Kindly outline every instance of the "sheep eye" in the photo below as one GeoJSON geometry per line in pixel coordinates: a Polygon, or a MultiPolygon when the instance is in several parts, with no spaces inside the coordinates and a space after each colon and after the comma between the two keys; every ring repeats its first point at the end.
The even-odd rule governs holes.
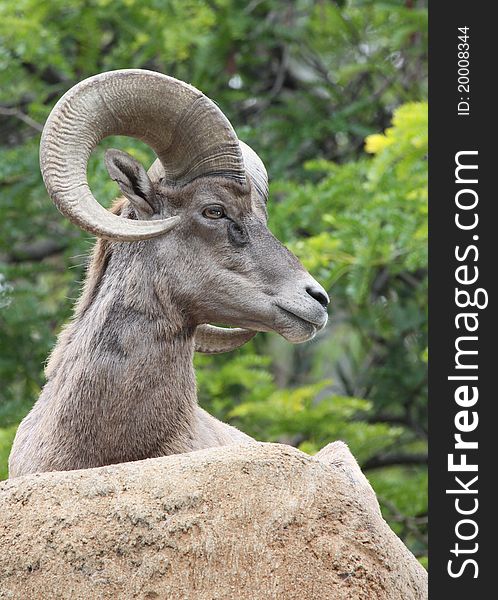
{"type": "Polygon", "coordinates": [[[202,213],[205,218],[212,219],[219,219],[225,216],[225,213],[223,207],[219,205],[212,205],[214,206],[209,206],[205,208],[202,212],[202,213]]]}

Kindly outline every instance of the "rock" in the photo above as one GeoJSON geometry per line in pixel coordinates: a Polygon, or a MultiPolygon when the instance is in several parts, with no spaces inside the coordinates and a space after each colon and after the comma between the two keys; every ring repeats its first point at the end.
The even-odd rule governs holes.
{"type": "Polygon", "coordinates": [[[80,471],[45,473],[15,479],[0,483],[0,598],[25,600],[80,599],[270,600],[375,599],[419,600],[427,597],[427,573],[383,520],[371,488],[339,453],[327,463],[284,445],[260,444],[226,447],[80,471]]]}

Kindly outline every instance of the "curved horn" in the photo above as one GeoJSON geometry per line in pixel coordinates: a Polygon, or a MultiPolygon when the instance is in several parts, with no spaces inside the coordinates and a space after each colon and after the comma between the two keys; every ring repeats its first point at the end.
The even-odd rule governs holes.
{"type": "Polygon", "coordinates": [[[60,211],[78,226],[100,237],[117,240],[128,241],[151,238],[169,231],[179,220],[179,216],[163,220],[138,221],[121,218],[108,212],[95,199],[88,185],[86,171],[90,154],[100,141],[109,135],[123,135],[135,137],[148,144],[156,153],[162,165],[167,183],[174,185],[183,185],[200,176],[213,175],[226,177],[245,184],[244,161],[237,137],[228,120],[214,103],[192,86],[156,72],[137,69],[106,72],[89,78],[77,84],[60,99],[52,111],[44,127],[40,148],[40,164],[43,178],[49,194],[60,211]]]}
{"type": "MultiPolygon", "coordinates": [[[[266,206],[268,200],[269,190],[268,177],[266,169],[262,161],[255,151],[239,139],[239,144],[245,167],[246,176],[249,176],[255,190],[266,206]]],[[[147,172],[149,177],[152,181],[157,181],[166,175],[159,159],[156,159],[147,172]]]]}
{"type": "Polygon", "coordinates": [[[245,329],[237,328],[225,328],[206,324],[200,325],[196,328],[195,337],[195,350],[202,353],[213,354],[227,352],[239,348],[255,336],[257,332],[245,329]]]}
{"type": "Polygon", "coordinates": [[[261,159],[253,149],[242,141],[240,139],[239,142],[245,166],[246,172],[250,177],[252,183],[259,196],[263,201],[266,206],[269,194],[269,187],[267,171],[261,159]]]}

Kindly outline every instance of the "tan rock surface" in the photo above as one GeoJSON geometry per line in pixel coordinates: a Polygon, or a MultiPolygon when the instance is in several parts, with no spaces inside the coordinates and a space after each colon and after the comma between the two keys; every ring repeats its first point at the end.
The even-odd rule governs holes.
{"type": "Polygon", "coordinates": [[[0,598],[29,600],[70,599],[101,599],[252,600],[388,599],[417,600],[427,597],[427,573],[382,519],[370,488],[357,480],[343,464],[325,464],[290,447],[274,444],[258,444],[220,448],[88,470],[39,474],[0,483],[0,598]]]}

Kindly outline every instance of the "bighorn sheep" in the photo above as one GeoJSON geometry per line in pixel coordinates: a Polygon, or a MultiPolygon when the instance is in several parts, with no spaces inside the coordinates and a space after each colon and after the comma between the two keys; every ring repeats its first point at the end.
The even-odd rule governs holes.
{"type": "Polygon", "coordinates": [[[47,191],[60,211],[73,223],[99,237],[72,322],[61,333],[46,370],[47,381],[36,404],[18,428],[9,463],[11,477],[34,472],[88,468],[252,440],[247,435],[207,414],[197,404],[193,358],[194,348],[204,352],[222,352],[241,346],[258,331],[275,331],[291,342],[305,342],[326,324],[329,299],[324,289],[307,273],[296,257],[277,241],[266,227],[267,173],[259,157],[237,137],[229,122],[216,105],[195,88],[168,76],[144,70],[123,70],[99,74],[76,85],[60,99],[46,122],[41,141],[40,164],[47,191]],[[89,156],[98,143],[108,135],[130,135],[147,143],[159,157],[148,172],[124,151],[108,150],[105,161],[110,176],[117,182],[124,196],[110,212],[97,203],[89,188],[86,173],[89,156]],[[210,322],[237,327],[233,329],[211,326],[210,322]]]}

